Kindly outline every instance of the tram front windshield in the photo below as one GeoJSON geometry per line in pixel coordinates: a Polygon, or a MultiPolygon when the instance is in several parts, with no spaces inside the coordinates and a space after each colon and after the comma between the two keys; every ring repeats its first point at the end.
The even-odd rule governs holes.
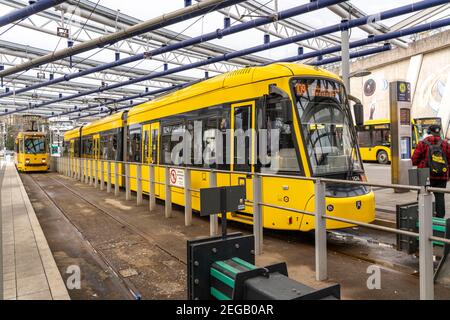
{"type": "Polygon", "coordinates": [[[25,153],[28,154],[39,154],[46,153],[46,145],[45,138],[43,137],[36,137],[34,138],[26,138],[24,141],[24,145],[25,153]]]}
{"type": "Polygon", "coordinates": [[[307,154],[311,165],[312,172],[313,176],[330,175],[340,173],[346,173],[349,178],[354,172],[360,172],[362,168],[361,162],[357,148],[356,136],[353,128],[350,109],[342,86],[338,83],[334,81],[326,79],[295,79],[293,83],[296,100],[295,102],[299,114],[300,124],[307,154]]]}

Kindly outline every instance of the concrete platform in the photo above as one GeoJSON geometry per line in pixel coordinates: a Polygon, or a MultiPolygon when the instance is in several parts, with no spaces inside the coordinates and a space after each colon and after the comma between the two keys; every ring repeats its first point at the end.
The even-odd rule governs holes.
{"type": "Polygon", "coordinates": [[[0,165],[0,211],[1,242],[0,249],[0,298],[6,300],[66,300],[70,299],[65,285],[38,221],[36,215],[17,171],[13,163],[2,161],[0,165]]]}

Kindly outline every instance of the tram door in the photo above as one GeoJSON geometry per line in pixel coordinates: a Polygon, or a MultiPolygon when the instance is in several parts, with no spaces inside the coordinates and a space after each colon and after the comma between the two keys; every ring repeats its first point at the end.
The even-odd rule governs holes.
{"type": "MultiPolygon", "coordinates": [[[[143,163],[154,164],[159,164],[159,135],[160,127],[158,122],[154,123],[143,125],[143,135],[142,144],[143,142],[142,151],[142,155],[143,163]]],[[[161,175],[160,168],[155,167],[154,171],[155,177],[155,181],[159,181],[161,175]]],[[[144,179],[148,179],[149,175],[148,167],[144,167],[142,172],[145,177],[144,179]]],[[[160,193],[160,184],[155,184],[155,193],[158,197],[160,193]]],[[[148,183],[146,188],[144,184],[144,190],[148,191],[148,183]]]]}
{"type": "MultiPolygon", "coordinates": [[[[100,135],[98,134],[94,134],[96,135],[93,135],[92,157],[92,159],[99,159],[100,151],[100,135]]],[[[94,171],[94,176],[96,176],[95,172],[96,172],[95,170],[97,170],[97,178],[98,177],[100,176],[100,167],[101,165],[99,161],[96,166],[94,161],[93,165],[94,171]]]]}
{"type": "Polygon", "coordinates": [[[70,146],[68,152],[68,156],[71,158],[75,157],[75,140],[73,139],[71,140],[70,141],[70,146]]]}
{"type": "Polygon", "coordinates": [[[100,136],[101,135],[97,134],[93,136],[93,159],[100,159],[100,136]]]}
{"type": "MultiPolygon", "coordinates": [[[[255,126],[255,104],[253,100],[248,102],[240,103],[231,105],[231,127],[232,131],[230,155],[231,155],[231,185],[246,185],[246,198],[252,201],[253,195],[252,180],[252,176],[250,175],[254,170],[252,163],[255,156],[254,152],[255,134],[253,129],[255,126]]],[[[247,206],[243,212],[252,213],[252,208],[247,206]]]]}

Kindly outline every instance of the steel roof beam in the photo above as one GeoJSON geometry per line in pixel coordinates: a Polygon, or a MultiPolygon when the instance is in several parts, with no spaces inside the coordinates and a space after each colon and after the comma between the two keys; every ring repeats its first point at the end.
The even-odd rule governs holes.
{"type": "MultiPolygon", "coordinates": [[[[350,42],[349,47],[352,48],[360,47],[390,40],[410,35],[427,31],[444,27],[450,26],[450,18],[434,21],[430,23],[426,23],[409,28],[401,30],[390,32],[383,34],[374,36],[370,36],[364,39],[359,40],[350,42]]],[[[341,46],[336,46],[313,52],[303,54],[278,60],[278,62],[294,62],[334,53],[338,52],[342,50],[341,46]]]]}
{"type": "MultiPolygon", "coordinates": [[[[17,90],[16,94],[48,85],[55,84],[59,82],[66,81],[92,73],[104,70],[137,61],[157,55],[184,48],[200,43],[220,38],[259,26],[273,22],[274,18],[281,20],[309,12],[324,8],[330,5],[344,1],[345,0],[320,0],[289,9],[277,13],[276,17],[264,17],[225,28],[221,29],[176,43],[147,52],[121,59],[117,61],[105,64],[92,68],[51,80],[41,84],[37,84],[29,88],[17,90]]],[[[218,57],[214,57],[210,59],[211,63],[205,64],[199,64],[200,67],[206,65],[216,62],[231,60],[233,58],[222,59],[221,57],[233,53],[228,53],[218,57]]],[[[0,97],[6,96],[11,93],[3,93],[0,97]]],[[[178,68],[184,68],[183,65],[178,68]]]]}
{"type": "MultiPolygon", "coordinates": [[[[356,58],[374,54],[390,50],[392,45],[388,44],[379,47],[367,49],[368,50],[363,50],[357,51],[350,53],[350,58],[356,58]]],[[[331,58],[322,60],[317,62],[311,63],[313,65],[323,65],[331,63],[334,63],[341,60],[341,57],[333,57],[331,58]]],[[[117,111],[139,105],[141,103],[133,103],[132,106],[125,106],[117,108],[117,111]]],[[[75,117],[73,118],[69,118],[72,120],[76,120],[90,116],[88,115],[84,115],[82,116],[75,117]]],[[[74,112],[66,111],[59,115],[66,115],[74,112]]],[[[98,114],[108,113],[106,112],[100,111],[98,114]]],[[[126,99],[122,99],[123,102],[126,99]]],[[[87,109],[83,109],[81,110],[85,110],[87,109]]]]}
{"type": "MultiPolygon", "coordinates": [[[[116,27],[116,19],[118,28],[125,28],[143,22],[140,20],[135,18],[100,5],[96,6],[95,15],[103,19],[98,22],[103,24],[106,23],[112,27],[116,27]]],[[[177,32],[171,31],[165,28],[159,28],[161,29],[154,30],[149,34],[143,34],[139,36],[145,39],[145,41],[154,40],[161,42],[163,44],[167,44],[171,41],[182,41],[190,38],[177,32]]],[[[214,44],[206,43],[201,43],[189,49],[190,52],[207,56],[227,53],[233,51],[231,49],[214,44]]],[[[270,61],[270,59],[256,56],[249,56],[234,60],[239,64],[248,65],[266,63],[270,61]]],[[[94,9],[96,5],[94,2],[86,0],[74,0],[70,2],[77,5],[88,13],[94,9]]]]}
{"type": "MultiPolygon", "coordinates": [[[[389,43],[384,44],[384,45],[373,48],[366,49],[364,50],[360,50],[353,52],[350,53],[350,59],[352,59],[362,57],[391,50],[392,48],[391,44],[389,43]]],[[[333,57],[309,63],[311,65],[319,66],[338,62],[342,60],[342,56],[337,56],[339,57],[333,57]]]]}
{"type": "MultiPolygon", "coordinates": [[[[179,41],[188,38],[163,28],[153,32],[124,40],[122,44],[105,48],[111,51],[123,53],[127,55],[134,55],[141,51],[147,51],[151,48],[159,48],[162,44],[166,44],[173,40],[179,41]]],[[[153,60],[163,62],[171,61],[172,64],[183,64],[185,59],[194,59],[202,57],[215,56],[219,51],[224,53],[233,51],[230,49],[205,43],[186,49],[177,50],[163,57],[156,56],[153,60]]],[[[116,31],[115,24],[115,15],[110,21],[106,20],[107,24],[101,23],[102,27],[92,23],[94,19],[98,15],[92,15],[88,22],[77,30],[75,29],[72,36],[79,42],[84,42],[116,31]],[[80,37],[83,30],[88,36],[88,39],[80,37]],[[88,31],[96,33],[96,36],[89,35],[88,31]]],[[[35,23],[30,19],[30,23],[20,22],[20,26],[55,36],[58,36],[55,28],[45,28],[52,22],[57,25],[60,25],[62,19],[67,24],[71,23],[71,19],[69,19],[67,14],[61,17],[54,13],[46,11],[38,15],[50,20],[42,25],[35,23]]],[[[243,65],[252,65],[270,61],[271,60],[266,58],[249,56],[244,58],[213,65],[209,67],[210,71],[221,73],[233,70],[243,65]]],[[[23,2],[16,0],[0,0],[0,3],[19,8],[23,6],[23,2]]],[[[136,21],[136,23],[125,25],[124,28],[142,22],[141,20],[130,18],[125,21],[136,21]]],[[[82,13],[87,10],[76,10],[75,14],[81,13],[88,18],[90,13],[82,13]]],[[[85,1],[92,5],[90,12],[95,8],[95,4],[89,1],[85,1]]],[[[102,11],[103,6],[97,6],[96,11],[102,11]]],[[[118,14],[118,20],[121,20],[122,14],[118,14]]]]}
{"type": "Polygon", "coordinates": [[[9,69],[0,72],[0,78],[44,64],[71,56],[100,47],[109,46],[121,40],[129,38],[179,22],[199,16],[203,14],[241,2],[242,0],[206,0],[201,2],[146,21],[123,30],[88,41],[65,49],[59,50],[53,53],[30,61],[9,69]]]}
{"type": "Polygon", "coordinates": [[[450,4],[446,4],[448,5],[443,5],[439,7],[434,8],[430,8],[417,13],[395,24],[389,29],[392,31],[394,31],[413,26],[419,24],[436,15],[446,10],[450,9],[450,4]]]}
{"type": "MultiPolygon", "coordinates": [[[[44,56],[50,53],[50,51],[14,43],[8,41],[0,40],[0,53],[26,59],[44,56]]],[[[114,68],[108,69],[108,74],[119,75],[129,77],[148,74],[148,70],[137,68],[133,68],[131,72],[128,67],[119,66],[114,68]]],[[[104,62],[96,60],[77,57],[73,57],[73,65],[76,65],[77,69],[86,69],[98,66],[104,64],[104,62]]],[[[162,79],[159,81],[170,83],[170,84],[195,80],[194,78],[180,75],[174,75],[162,79]]],[[[70,61],[63,59],[54,63],[65,67],[70,67],[70,61]]],[[[52,72],[51,68],[48,73],[52,72]]]]}
{"type": "MultiPolygon", "coordinates": [[[[153,79],[158,77],[183,71],[195,68],[215,62],[234,58],[278,47],[319,36],[336,32],[344,29],[348,29],[360,26],[372,21],[374,15],[370,15],[347,21],[334,25],[284,39],[246,49],[236,51],[232,53],[194,63],[180,67],[173,68],[166,71],[152,73],[148,75],[99,89],[101,91],[109,90],[119,87],[128,85],[147,80],[153,79]]],[[[378,19],[382,20],[421,10],[447,2],[449,0],[427,0],[403,6],[393,9],[384,11],[377,14],[378,19]]],[[[58,102],[67,100],[85,95],[88,95],[99,92],[96,90],[84,92],[60,99],[52,102],[58,102]]],[[[52,100],[39,105],[33,106],[36,108],[51,104],[52,100]]],[[[312,3],[318,3],[318,1],[312,3]]]]}
{"type": "MultiPolygon", "coordinates": [[[[257,29],[263,32],[279,38],[285,38],[297,34],[314,30],[315,28],[297,20],[292,18],[272,22],[272,29],[270,26],[258,27],[257,29]],[[284,36],[281,32],[284,31],[284,36]]],[[[243,21],[246,14],[252,14],[262,16],[270,16],[275,13],[269,9],[263,6],[258,2],[250,0],[250,1],[236,5],[230,8],[218,10],[223,14],[239,21],[243,21]],[[245,8],[244,12],[239,11],[239,7],[245,8]],[[236,12],[231,11],[236,6],[236,12]]],[[[338,36],[330,35],[326,35],[315,39],[297,43],[297,44],[309,49],[316,50],[334,45],[340,43],[340,39],[338,36]]]]}
{"type": "MultiPolygon", "coordinates": [[[[328,9],[343,19],[351,19],[354,15],[356,18],[360,18],[365,15],[353,5],[346,3],[348,4],[342,4],[331,6],[328,9]]],[[[373,16],[371,22],[372,24],[376,24],[377,28],[369,24],[367,25],[362,25],[358,28],[370,34],[378,35],[385,33],[389,31],[389,28],[380,24],[376,16],[373,16]]],[[[407,48],[407,44],[403,41],[394,38],[391,42],[396,45],[403,48],[407,48]]]]}
{"type": "Polygon", "coordinates": [[[43,11],[66,1],[67,0],[39,0],[34,3],[27,6],[23,8],[9,13],[5,15],[0,17],[0,28],[8,24],[12,23],[16,21],[21,20],[41,11],[43,11]]]}

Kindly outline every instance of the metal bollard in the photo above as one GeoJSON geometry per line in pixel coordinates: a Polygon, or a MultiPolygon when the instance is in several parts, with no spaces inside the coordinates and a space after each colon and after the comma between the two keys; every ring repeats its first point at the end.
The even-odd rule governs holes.
{"type": "Polygon", "coordinates": [[[98,174],[98,161],[96,158],[94,161],[94,188],[97,188],[98,184],[99,177],[98,174]]]}
{"type": "Polygon", "coordinates": [[[171,192],[170,179],[170,175],[169,168],[167,167],[165,167],[165,217],[168,218],[172,217],[172,209],[171,192]]]}
{"type": "Polygon", "coordinates": [[[70,158],[69,163],[69,177],[72,178],[73,178],[74,174],[72,173],[74,173],[74,169],[73,158],[70,158]]]}
{"type": "Polygon", "coordinates": [[[255,174],[253,177],[253,230],[255,241],[255,254],[258,255],[262,254],[263,250],[263,222],[262,207],[260,204],[262,201],[262,178],[258,175],[255,174]]]}
{"type": "Polygon", "coordinates": [[[83,171],[82,158],[79,158],[79,170],[78,179],[81,183],[83,176],[83,171]]]}
{"type": "Polygon", "coordinates": [[[118,196],[119,194],[119,166],[117,162],[115,162],[114,165],[114,176],[115,176],[114,180],[115,196],[118,196]]]}
{"type": "Polygon", "coordinates": [[[92,187],[93,183],[93,160],[91,159],[89,159],[90,167],[89,183],[89,185],[91,185],[92,187]]]}
{"type": "Polygon", "coordinates": [[[316,281],[322,281],[327,279],[327,248],[326,221],[325,217],[326,211],[325,188],[325,184],[319,179],[317,179],[314,184],[315,200],[315,261],[316,281]]]}
{"type": "Polygon", "coordinates": [[[155,167],[152,165],[150,165],[149,168],[149,210],[152,211],[156,208],[155,186],[155,167]]]}
{"type": "Polygon", "coordinates": [[[102,160],[100,160],[100,190],[103,191],[104,189],[104,161],[102,160]]]}
{"type": "Polygon", "coordinates": [[[106,163],[107,163],[107,193],[110,193],[111,191],[111,164],[108,160],[106,163]]]}
{"type": "Polygon", "coordinates": [[[136,181],[137,205],[142,205],[143,200],[142,189],[142,166],[141,164],[137,164],[136,167],[136,181]]]}
{"type": "Polygon", "coordinates": [[[126,200],[130,200],[131,196],[130,183],[130,167],[129,163],[126,163],[125,166],[125,182],[126,196],[126,200]]]}
{"type": "Polygon", "coordinates": [[[433,235],[432,224],[432,219],[433,215],[432,210],[432,194],[423,187],[419,194],[419,256],[420,284],[420,300],[434,300],[434,277],[433,254],[433,245],[429,238],[433,235]]]}
{"type": "MultiPolygon", "coordinates": [[[[218,215],[216,214],[212,215],[210,215],[210,236],[215,236],[219,234],[218,219],[218,215]]],[[[209,174],[209,186],[210,188],[218,186],[217,185],[217,180],[216,173],[213,171],[212,170],[209,174]]]]}
{"type": "Polygon", "coordinates": [[[87,159],[83,159],[83,167],[84,183],[88,184],[86,183],[88,183],[88,170],[87,172],[88,168],[87,159]]]}
{"type": "Polygon", "coordinates": [[[190,172],[187,168],[185,169],[184,170],[184,193],[185,213],[185,226],[190,226],[192,223],[192,202],[190,186],[191,185],[190,180],[190,172]]]}

